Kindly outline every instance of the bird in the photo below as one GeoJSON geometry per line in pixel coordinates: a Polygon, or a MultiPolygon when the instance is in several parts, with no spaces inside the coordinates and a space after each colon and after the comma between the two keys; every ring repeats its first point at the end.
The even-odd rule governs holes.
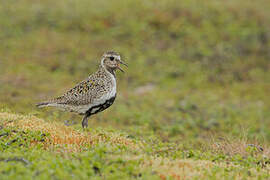
{"type": "Polygon", "coordinates": [[[105,52],[101,58],[100,64],[98,70],[94,73],[90,75],[84,80],[79,83],[74,87],[70,89],[60,96],[47,101],[36,104],[36,106],[40,108],[45,107],[55,107],[61,110],[72,112],[74,112],[80,115],[83,115],[82,124],[82,128],[88,128],[88,121],[89,117],[102,111],[110,107],[114,102],[116,97],[117,91],[116,74],[116,70],[124,71],[120,66],[121,65],[129,66],[125,62],[121,60],[120,54],[114,51],[105,52]]]}

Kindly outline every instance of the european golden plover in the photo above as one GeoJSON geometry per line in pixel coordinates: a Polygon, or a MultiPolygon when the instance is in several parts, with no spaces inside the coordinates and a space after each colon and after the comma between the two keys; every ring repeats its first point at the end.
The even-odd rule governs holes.
{"type": "Polygon", "coordinates": [[[88,118],[92,115],[100,112],[106,109],[112,105],[116,97],[116,80],[115,71],[118,69],[123,72],[125,72],[121,69],[120,64],[127,66],[121,59],[120,55],[118,53],[111,51],[105,53],[102,57],[100,66],[97,72],[91,75],[85,80],[78,84],[73,88],[68,91],[63,95],[48,101],[37,104],[38,107],[47,107],[49,106],[72,112],[75,112],[81,115],[84,115],[82,122],[82,127],[88,127],[88,118]]]}

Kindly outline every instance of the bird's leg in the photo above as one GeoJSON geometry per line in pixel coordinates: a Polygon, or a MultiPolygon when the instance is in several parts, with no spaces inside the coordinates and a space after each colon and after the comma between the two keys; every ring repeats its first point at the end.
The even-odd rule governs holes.
{"type": "Polygon", "coordinates": [[[88,118],[91,116],[89,114],[85,114],[85,116],[83,118],[82,122],[82,126],[83,128],[87,128],[88,126],[88,118]]]}

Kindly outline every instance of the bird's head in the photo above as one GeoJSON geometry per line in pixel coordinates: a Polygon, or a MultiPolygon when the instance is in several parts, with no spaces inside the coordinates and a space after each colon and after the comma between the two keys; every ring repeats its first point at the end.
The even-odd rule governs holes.
{"type": "Polygon", "coordinates": [[[126,66],[127,66],[127,64],[121,60],[120,54],[116,53],[118,52],[111,51],[107,51],[109,52],[104,53],[102,57],[101,63],[102,67],[106,68],[108,71],[113,72],[117,69],[118,69],[123,72],[124,72],[122,68],[121,69],[120,64],[122,64],[126,66]]]}

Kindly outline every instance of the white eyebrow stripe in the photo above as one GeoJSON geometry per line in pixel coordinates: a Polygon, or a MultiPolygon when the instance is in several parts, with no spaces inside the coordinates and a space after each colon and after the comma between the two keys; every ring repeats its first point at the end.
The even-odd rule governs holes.
{"type": "Polygon", "coordinates": [[[112,56],[118,59],[121,59],[120,55],[116,56],[118,55],[107,55],[104,57],[108,58],[106,57],[111,57],[112,56]]]}

